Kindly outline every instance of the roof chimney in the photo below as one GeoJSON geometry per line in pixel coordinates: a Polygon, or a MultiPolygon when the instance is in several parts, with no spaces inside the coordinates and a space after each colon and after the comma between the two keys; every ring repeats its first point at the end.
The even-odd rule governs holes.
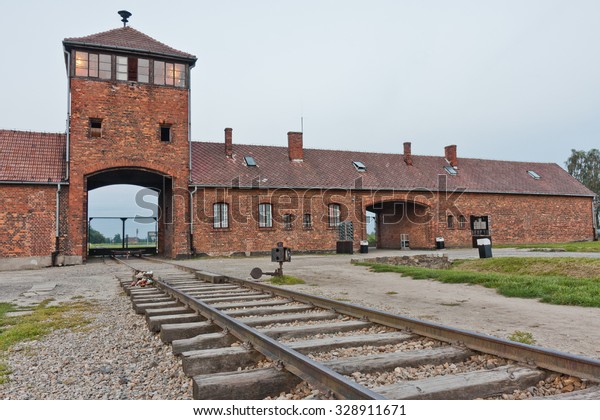
{"type": "Polygon", "coordinates": [[[405,142],[403,143],[404,147],[404,159],[405,163],[409,166],[411,166],[413,165],[412,158],[411,146],[411,142],[405,142]]]}
{"type": "Polygon", "coordinates": [[[457,155],[457,146],[455,145],[450,145],[445,147],[445,157],[446,159],[452,167],[456,167],[458,166],[457,155]]]}
{"type": "Polygon", "coordinates": [[[226,156],[231,158],[233,154],[232,145],[232,128],[225,128],[225,150],[226,156]]]}
{"type": "Polygon", "coordinates": [[[288,145],[289,159],[292,161],[303,161],[303,133],[299,132],[288,132],[288,145]]]}

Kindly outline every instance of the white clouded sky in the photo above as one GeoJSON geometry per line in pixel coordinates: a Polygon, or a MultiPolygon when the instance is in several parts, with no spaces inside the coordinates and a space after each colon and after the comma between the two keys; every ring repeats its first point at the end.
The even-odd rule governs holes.
{"type": "Polygon", "coordinates": [[[588,149],[597,146],[600,129],[600,24],[600,2],[595,0],[447,1],[312,1],[179,1],[171,6],[159,1],[47,2],[24,0],[5,4],[0,19],[4,64],[0,69],[3,91],[0,116],[0,127],[44,131],[64,131],[66,115],[66,76],[61,42],[64,37],[83,36],[121,26],[118,10],[125,8],[133,12],[130,25],[171,46],[196,55],[199,61],[192,73],[192,139],[221,142],[226,125],[234,128],[234,142],[285,145],[287,131],[300,129],[300,117],[304,115],[305,147],[338,148],[401,153],[402,141],[412,141],[415,154],[441,155],[445,144],[458,144],[459,156],[557,162],[562,164],[572,148],[588,149]]]}
{"type": "Polygon", "coordinates": [[[64,131],[67,105],[65,69],[61,39],[82,36],[122,26],[117,11],[125,8],[133,13],[129,25],[173,47],[197,55],[198,61],[192,72],[192,139],[222,142],[224,127],[233,127],[234,143],[287,145],[286,131],[300,130],[300,118],[304,116],[304,147],[402,153],[402,142],[413,141],[413,154],[442,155],[444,145],[457,144],[459,157],[467,157],[564,163],[572,148],[589,150],[600,145],[600,23],[600,0],[409,1],[397,0],[207,1],[114,1],[90,2],[21,0],[3,4],[0,20],[0,36],[3,41],[2,96],[0,103],[0,128],[58,132],[64,131]]]}

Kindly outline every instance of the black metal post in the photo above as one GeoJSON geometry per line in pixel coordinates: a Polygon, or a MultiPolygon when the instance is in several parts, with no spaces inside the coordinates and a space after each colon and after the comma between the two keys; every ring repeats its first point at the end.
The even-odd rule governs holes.
{"type": "Polygon", "coordinates": [[[121,218],[122,222],[122,249],[125,249],[125,223],[127,219],[126,217],[123,217],[121,218]]]}

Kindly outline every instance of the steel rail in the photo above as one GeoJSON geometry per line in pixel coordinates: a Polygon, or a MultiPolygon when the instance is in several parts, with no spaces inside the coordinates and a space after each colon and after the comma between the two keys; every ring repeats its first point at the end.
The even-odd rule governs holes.
{"type": "Polygon", "coordinates": [[[345,303],[274,286],[231,277],[227,277],[230,282],[261,291],[266,291],[282,297],[287,297],[303,303],[308,303],[324,309],[332,310],[338,313],[399,329],[403,329],[424,336],[442,341],[464,346],[470,349],[529,364],[553,371],[596,381],[600,381],[600,360],[516,342],[483,334],[389,313],[349,303],[345,303]]]}
{"type": "MultiPolygon", "coordinates": [[[[345,303],[322,297],[315,296],[253,281],[226,276],[228,281],[257,290],[269,292],[276,295],[293,299],[299,302],[311,304],[317,307],[334,311],[338,313],[399,329],[403,329],[420,335],[457,345],[461,345],[470,349],[525,363],[553,371],[595,381],[600,381],[600,360],[536,346],[529,345],[483,334],[389,313],[349,303],[345,303]]],[[[155,259],[147,259],[156,262],[167,263],[192,273],[199,270],[182,265],[155,259]]]]}
{"type": "Polygon", "coordinates": [[[338,398],[359,400],[370,399],[376,400],[386,398],[354,382],[298,352],[265,335],[194,297],[160,280],[156,280],[155,284],[163,291],[199,313],[206,318],[233,335],[243,342],[251,344],[253,348],[272,360],[282,362],[285,369],[304,380],[326,391],[332,391],[338,398]]]}

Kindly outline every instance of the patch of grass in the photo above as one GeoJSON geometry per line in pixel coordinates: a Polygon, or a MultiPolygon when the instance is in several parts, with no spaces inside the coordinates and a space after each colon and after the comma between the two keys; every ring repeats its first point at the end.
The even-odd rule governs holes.
{"type": "MultiPolygon", "coordinates": [[[[79,301],[50,306],[51,300],[46,300],[36,306],[25,308],[5,303],[0,303],[0,354],[6,352],[14,345],[20,342],[38,339],[55,330],[79,328],[91,323],[84,314],[92,309],[92,305],[83,301],[79,301]],[[7,317],[5,312],[23,310],[24,308],[33,312],[21,315],[22,316],[7,317]]],[[[4,382],[9,372],[8,366],[0,361],[0,383],[4,382]]]]}
{"type": "Polygon", "coordinates": [[[32,313],[14,317],[0,316],[0,351],[7,351],[9,347],[18,342],[28,340],[34,340],[55,330],[59,329],[80,327],[88,324],[89,322],[84,313],[91,310],[92,306],[86,302],[80,301],[53,306],[50,306],[50,300],[46,300],[36,306],[28,308],[32,313]]]}
{"type": "Polygon", "coordinates": [[[2,362],[0,362],[0,384],[6,383],[8,380],[8,375],[10,375],[11,371],[8,365],[2,362]]]}
{"type": "Polygon", "coordinates": [[[499,248],[510,248],[525,249],[540,250],[544,249],[563,250],[569,252],[600,252],[600,241],[593,241],[589,242],[580,242],[558,243],[537,244],[501,245],[494,245],[494,247],[499,248]]]}
{"type": "Polygon", "coordinates": [[[272,276],[270,280],[268,281],[272,284],[277,285],[288,285],[305,284],[305,281],[301,279],[292,276],[286,275],[282,276],[272,276]]]}
{"type": "Polygon", "coordinates": [[[389,291],[385,293],[388,295],[395,295],[399,293],[394,291],[393,291],[389,291]]]}
{"type": "Polygon", "coordinates": [[[368,263],[357,263],[357,265],[369,266],[373,272],[396,272],[414,279],[432,279],[448,283],[474,284],[496,289],[500,294],[509,297],[534,298],[546,303],[600,308],[600,261],[594,259],[548,258],[494,258],[455,262],[451,269],[442,270],[368,263]]]}
{"type": "Polygon", "coordinates": [[[509,339],[508,340],[521,343],[530,345],[534,345],[536,342],[534,338],[533,339],[533,334],[529,332],[519,331],[518,330],[513,333],[507,337],[509,339]]]}
{"type": "Polygon", "coordinates": [[[454,262],[452,267],[457,269],[483,273],[497,273],[515,275],[556,276],[560,276],[587,279],[600,278],[600,259],[590,258],[548,257],[502,257],[500,258],[474,259],[472,260],[459,260],[454,262]]]}
{"type": "Polygon", "coordinates": [[[0,320],[4,317],[7,312],[12,312],[16,311],[20,308],[19,307],[15,305],[10,303],[0,302],[0,320]]]}

